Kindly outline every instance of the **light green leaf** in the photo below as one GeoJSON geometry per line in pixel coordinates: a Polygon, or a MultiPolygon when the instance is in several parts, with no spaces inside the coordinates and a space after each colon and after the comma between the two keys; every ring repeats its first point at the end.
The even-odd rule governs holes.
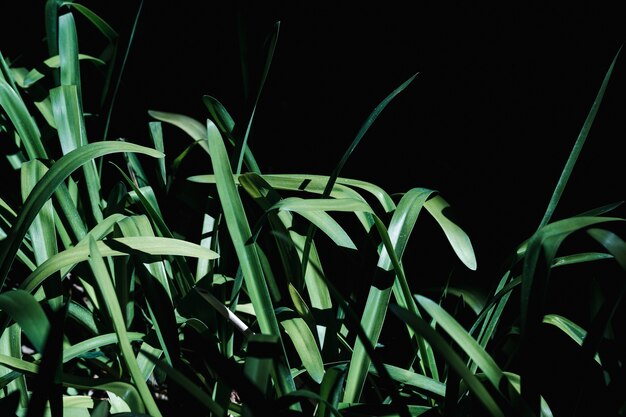
{"type": "Polygon", "coordinates": [[[309,327],[303,319],[299,317],[286,318],[280,322],[293,344],[304,366],[308,373],[315,382],[321,383],[324,373],[324,368],[321,355],[316,341],[309,327]]]}
{"type": "MultiPolygon", "coordinates": [[[[586,330],[579,326],[575,323],[568,319],[560,315],[554,314],[549,314],[544,316],[543,323],[550,324],[560,329],[580,346],[582,346],[584,340],[587,334],[586,330]]],[[[594,358],[596,362],[600,365],[602,365],[599,355],[596,353],[594,358]]]]}
{"type": "Polygon", "coordinates": [[[494,398],[481,382],[467,367],[459,356],[435,330],[421,318],[409,311],[395,304],[390,304],[390,310],[400,319],[412,326],[416,332],[422,335],[430,344],[436,352],[439,352],[449,365],[465,382],[470,390],[484,406],[489,415],[496,417],[504,417],[504,414],[494,398]]]}
{"type": "Polygon", "coordinates": [[[540,229],[548,224],[563,193],[572,171],[588,135],[601,103],[610,78],[621,49],[620,47],[606,73],[600,88],[595,99],[571,152],[553,193],[545,213],[538,228],[540,229]]]}
{"type": "Polygon", "coordinates": [[[33,296],[25,291],[17,289],[5,292],[0,295],[0,309],[15,321],[22,329],[25,334],[38,352],[42,353],[45,345],[50,328],[50,323],[43,309],[33,296]]]}
{"type": "MultiPolygon", "coordinates": [[[[129,237],[109,239],[105,241],[97,241],[96,245],[99,252],[103,257],[128,255],[135,251],[145,254],[159,256],[171,255],[213,259],[218,258],[218,254],[199,245],[181,240],[169,238],[140,236],[142,237],[129,237]]],[[[53,273],[74,264],[87,260],[90,252],[89,246],[82,244],[61,252],[48,260],[29,275],[22,284],[21,288],[29,292],[33,291],[44,280],[53,273]]]]}
{"type": "Polygon", "coordinates": [[[477,262],[470,239],[464,231],[444,213],[448,209],[449,205],[440,195],[436,195],[425,203],[425,207],[441,227],[453,249],[461,261],[471,270],[476,270],[477,266],[477,262]]]}
{"type": "Polygon", "coordinates": [[[41,134],[35,122],[21,98],[6,81],[0,80],[0,106],[4,109],[17,132],[23,144],[27,154],[30,159],[39,158],[47,158],[47,154],[41,140],[41,134]]]}
{"type": "Polygon", "coordinates": [[[123,152],[138,152],[154,157],[164,157],[162,153],[149,148],[125,142],[98,142],[86,145],[73,151],[59,159],[36,185],[24,203],[9,235],[6,239],[0,253],[0,287],[3,286],[16,254],[26,233],[32,222],[46,202],[67,177],[78,168],[90,160],[112,153],[123,152]]]}
{"type": "MultiPolygon", "coordinates": [[[[65,363],[88,352],[117,342],[117,335],[114,333],[108,333],[106,334],[102,334],[86,340],[84,340],[71,346],[64,347],[63,354],[63,363],[65,363]]],[[[143,333],[133,332],[127,332],[128,340],[133,341],[142,340],[145,335],[143,333]]]]}
{"type": "MultiPolygon", "coordinates": [[[[207,121],[208,140],[212,165],[217,179],[216,185],[228,231],[234,245],[248,292],[255,310],[260,327],[262,333],[280,337],[280,332],[274,312],[273,306],[256,249],[256,244],[247,244],[252,236],[251,230],[247,220],[241,199],[233,179],[233,175],[222,138],[217,128],[211,121],[207,121]]],[[[295,383],[288,374],[279,376],[276,382],[282,394],[295,390],[295,383]]]]}
{"type": "Polygon", "coordinates": [[[415,294],[415,298],[419,304],[436,322],[438,326],[444,330],[458,345],[478,366],[485,374],[496,389],[500,388],[501,381],[503,377],[503,372],[493,359],[463,327],[447,312],[443,308],[433,301],[425,297],[415,294]]]}
{"type": "MultiPolygon", "coordinates": [[[[386,364],[384,365],[392,379],[402,384],[409,385],[424,391],[426,391],[439,397],[444,397],[445,395],[446,385],[443,383],[418,373],[395,366],[386,364]]],[[[368,371],[374,375],[378,375],[377,370],[372,365],[368,371]]]]}
{"type": "Polygon", "coordinates": [[[109,301],[105,304],[108,313],[112,321],[124,362],[148,412],[155,417],[161,417],[159,409],[154,400],[139,368],[132,348],[130,344],[121,308],[118,302],[113,284],[97,245],[94,239],[90,237],[89,250],[89,263],[92,270],[103,299],[109,301]]]}

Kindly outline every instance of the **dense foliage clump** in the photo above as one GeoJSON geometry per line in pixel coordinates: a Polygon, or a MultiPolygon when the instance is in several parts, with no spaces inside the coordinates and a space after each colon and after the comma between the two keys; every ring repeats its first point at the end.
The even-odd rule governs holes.
{"type": "MultiPolygon", "coordinates": [[[[200,121],[183,114],[150,110],[149,135],[136,143],[107,135],[124,56],[116,30],[92,10],[78,3],[49,0],[45,5],[47,52],[40,65],[24,67],[13,57],[0,56],[0,134],[6,171],[0,194],[0,284],[0,405],[4,415],[159,416],[185,412],[195,415],[417,416],[422,415],[558,416],[626,414],[622,299],[625,287],[626,243],[621,239],[624,218],[614,215],[621,203],[595,208],[581,207],[582,215],[556,220],[552,218],[601,102],[616,60],[612,62],[541,221],[514,250],[488,292],[483,288],[460,288],[445,282],[426,288],[421,284],[419,265],[403,262],[410,239],[430,240],[430,235],[417,233],[422,216],[432,216],[462,266],[475,271],[478,266],[471,240],[455,219],[443,193],[418,186],[394,195],[375,183],[342,176],[343,167],[379,115],[416,77],[410,77],[376,105],[331,173],[263,173],[247,141],[255,110],[247,120],[236,121],[218,99],[205,94],[206,119],[200,121]],[[106,45],[99,56],[84,54],[78,43],[77,19],[94,26],[106,45]],[[206,161],[206,173],[178,181],[176,175],[192,154],[206,161]],[[189,145],[177,155],[168,154],[168,137],[185,137],[189,145]],[[81,82],[85,67],[102,76],[81,82]]],[[[278,40],[279,22],[268,38],[266,62],[257,96],[261,94],[278,40]]]]}

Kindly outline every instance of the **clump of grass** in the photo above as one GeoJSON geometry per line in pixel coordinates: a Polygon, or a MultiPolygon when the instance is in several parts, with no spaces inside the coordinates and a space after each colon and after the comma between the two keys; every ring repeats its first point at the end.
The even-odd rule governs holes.
{"type": "MultiPolygon", "coordinates": [[[[150,110],[150,147],[121,140],[91,141],[84,114],[96,111],[108,122],[115,97],[114,64],[119,54],[116,31],[94,12],[79,3],[46,2],[48,57],[38,69],[22,68],[0,54],[0,133],[11,149],[5,152],[12,182],[1,194],[0,309],[0,404],[7,413],[26,416],[57,415],[171,415],[185,411],[197,415],[310,415],[314,416],[435,415],[545,416],[582,414],[597,395],[603,402],[588,411],[624,415],[622,336],[616,335],[626,261],[626,244],[618,235],[623,218],[609,215],[619,204],[593,209],[578,216],[552,221],[553,214],[598,110],[616,60],[611,64],[538,229],[516,248],[486,301],[474,296],[474,289],[459,289],[443,283],[435,296],[426,297],[416,278],[420,271],[404,269],[403,260],[409,239],[430,237],[414,234],[422,213],[432,216],[461,262],[472,271],[478,267],[470,238],[451,217],[449,204],[438,190],[416,187],[392,196],[377,184],[341,176],[343,167],[384,108],[416,79],[412,75],[375,106],[332,173],[263,173],[247,143],[254,112],[248,121],[235,121],[217,98],[206,95],[207,120],[196,120],[183,114],[150,110]],[[617,284],[591,298],[584,294],[573,309],[555,311],[555,297],[568,293],[563,282],[571,273],[611,262],[614,268],[606,270],[617,284]],[[87,19],[103,34],[108,44],[100,58],[80,54],[75,18],[87,19]],[[544,340],[555,329],[571,357],[571,369],[546,382],[544,368],[554,353],[544,340]],[[174,175],[190,154],[200,152],[207,159],[208,173],[188,178],[191,185],[183,191],[175,190],[174,175]],[[167,136],[175,126],[191,139],[188,148],[179,155],[167,155],[167,136]],[[98,65],[104,75],[101,86],[81,83],[81,65],[98,65]],[[159,195],[176,196],[198,211],[171,214],[159,195]],[[173,215],[188,215],[197,233],[176,229],[165,220],[173,215]],[[98,109],[84,109],[83,94],[100,86],[101,97],[98,109]],[[563,407],[551,383],[567,388],[574,401],[563,407]],[[336,261],[365,263],[357,277],[336,261]],[[592,314],[567,317],[583,304],[592,314]],[[398,329],[394,338],[385,339],[383,328],[398,329]],[[401,343],[402,349],[387,348],[386,343],[401,343]],[[19,189],[17,201],[8,187],[19,189]],[[568,380],[580,376],[577,388],[568,380]]],[[[271,65],[280,27],[278,23],[269,37],[266,62],[256,103],[271,65]]]]}

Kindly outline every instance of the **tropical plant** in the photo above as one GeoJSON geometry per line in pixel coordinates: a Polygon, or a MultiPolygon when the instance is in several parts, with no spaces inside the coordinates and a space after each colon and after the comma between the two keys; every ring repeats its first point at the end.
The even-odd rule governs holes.
{"type": "Polygon", "coordinates": [[[196,415],[312,415],[317,416],[432,415],[551,416],[586,412],[585,393],[604,402],[589,411],[625,415],[623,335],[618,334],[620,303],[625,287],[626,245],[618,235],[624,218],[606,215],[620,206],[616,203],[557,221],[551,219],[600,105],[616,60],[611,65],[537,230],[514,250],[487,299],[476,296],[478,288],[458,288],[445,282],[435,290],[420,286],[419,270],[405,269],[403,258],[424,209],[435,220],[461,263],[471,270],[478,269],[471,240],[453,218],[451,208],[439,191],[418,187],[392,196],[379,185],[340,175],[345,164],[386,106],[415,80],[414,74],[375,106],[332,173],[263,173],[248,142],[257,105],[271,65],[281,25],[277,23],[267,42],[267,58],[250,118],[238,123],[217,98],[203,95],[208,117],[201,121],[183,114],[151,110],[148,145],[107,139],[120,53],[117,32],[94,11],[76,2],[46,1],[47,58],[40,67],[25,68],[0,54],[0,129],[9,166],[1,196],[0,307],[0,402],[5,415],[158,416],[186,412],[196,415]],[[616,264],[604,270],[611,282],[601,279],[593,297],[577,295],[575,307],[559,305],[558,296],[572,296],[561,281],[610,262],[616,264]],[[107,40],[100,57],[80,53],[75,18],[90,22],[107,40]],[[547,335],[569,351],[572,370],[554,381],[544,369],[552,358],[547,335]],[[208,173],[191,177],[183,190],[175,179],[178,169],[198,152],[207,160],[208,173]],[[96,90],[96,83],[81,84],[81,69],[90,64],[103,74],[96,108],[85,108],[84,96],[96,90]],[[167,156],[167,136],[186,135],[190,145],[179,155],[167,156]],[[563,408],[552,384],[567,386],[576,402],[563,408]],[[103,131],[93,134],[88,128],[91,113],[105,120],[103,131]],[[170,213],[169,199],[181,200],[188,213],[170,213]],[[188,226],[177,229],[169,219],[185,215],[188,226]],[[567,380],[579,376],[576,387],[567,380]]]}

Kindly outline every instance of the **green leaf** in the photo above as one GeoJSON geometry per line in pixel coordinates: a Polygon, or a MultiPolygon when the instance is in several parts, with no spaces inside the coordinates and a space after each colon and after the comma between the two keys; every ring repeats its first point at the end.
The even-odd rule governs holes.
{"type": "Polygon", "coordinates": [[[47,154],[41,140],[41,134],[35,122],[21,98],[6,81],[0,80],[0,105],[6,112],[9,118],[16,130],[23,144],[27,154],[30,159],[39,158],[47,159],[47,154]]]}
{"type": "Polygon", "coordinates": [[[140,371],[132,348],[129,341],[125,323],[121,308],[118,302],[113,284],[97,245],[94,239],[90,237],[89,250],[89,263],[102,296],[102,299],[107,300],[106,307],[108,313],[112,320],[120,349],[126,366],[148,412],[155,417],[160,417],[161,414],[140,371]]]}
{"type": "Polygon", "coordinates": [[[22,329],[25,334],[38,352],[42,353],[44,348],[50,328],[50,323],[43,309],[32,295],[22,290],[18,289],[4,292],[0,296],[0,309],[15,321],[22,329]]]}
{"type": "Polygon", "coordinates": [[[75,9],[88,19],[108,40],[112,42],[116,40],[118,36],[117,32],[104,20],[96,14],[90,9],[83,5],[72,1],[62,2],[62,6],[68,6],[75,9]]]}
{"type": "MultiPolygon", "coordinates": [[[[385,364],[385,367],[392,379],[402,384],[411,386],[435,395],[442,398],[445,396],[446,385],[443,383],[415,372],[400,368],[396,366],[385,364]]],[[[372,365],[368,371],[374,375],[378,375],[378,373],[372,365]]]]}
{"type": "MultiPolygon", "coordinates": [[[[587,333],[583,328],[579,326],[575,323],[568,319],[560,315],[556,314],[549,314],[544,316],[543,323],[550,324],[558,328],[562,331],[573,340],[580,346],[582,345],[587,333]]],[[[599,355],[596,353],[594,358],[596,362],[600,365],[602,365],[599,355]]]]}
{"type": "MultiPolygon", "coordinates": [[[[19,405],[27,408],[29,396],[25,376],[22,374],[15,375],[11,369],[0,366],[0,377],[3,381],[0,386],[4,391],[6,395],[15,392],[19,392],[19,405]]],[[[7,330],[0,339],[0,354],[22,359],[22,348],[23,344],[22,337],[22,330],[18,324],[12,324],[7,330]]]]}
{"type": "MultiPolygon", "coordinates": [[[[108,334],[103,334],[84,340],[71,346],[66,346],[63,351],[63,363],[65,363],[88,352],[117,342],[117,333],[106,333],[108,334]]],[[[133,341],[142,340],[145,335],[143,333],[133,332],[128,332],[127,335],[129,341],[133,341]]]]}
{"type": "Polygon", "coordinates": [[[320,351],[314,336],[306,322],[298,316],[282,319],[280,323],[284,328],[287,334],[291,340],[306,370],[313,380],[319,384],[322,380],[324,375],[324,368],[320,351]]]}
{"type": "MultiPolygon", "coordinates": [[[[435,191],[417,188],[409,191],[403,196],[394,212],[388,228],[389,237],[398,258],[400,260],[421,209],[428,198],[435,191]]],[[[362,316],[361,323],[372,344],[377,345],[383,327],[392,290],[392,286],[383,286],[381,281],[386,278],[379,276],[375,283],[371,286],[362,316]]],[[[363,344],[356,340],[352,354],[346,384],[346,394],[343,401],[352,402],[357,400],[360,395],[371,362],[364,349],[363,344]]],[[[392,270],[392,262],[388,251],[383,248],[377,266],[386,271],[392,270]]],[[[398,287],[395,292],[401,297],[403,291],[398,287]]]]}
{"type": "Polygon", "coordinates": [[[80,69],[78,55],[78,41],[74,19],[72,13],[65,13],[59,17],[58,28],[59,32],[58,37],[60,65],[61,84],[66,86],[73,85],[77,87],[79,102],[82,108],[81,100],[80,85],[80,69]]]}
{"type": "MultiPolygon", "coordinates": [[[[160,122],[150,122],[149,125],[150,132],[150,136],[153,142],[155,149],[163,153],[165,152],[163,138],[162,127],[160,122]]],[[[161,183],[161,186],[165,187],[167,184],[167,176],[166,171],[165,160],[166,159],[162,158],[158,160],[159,168],[159,172],[160,176],[158,177],[161,183]]]]}
{"type": "MultiPolygon", "coordinates": [[[[212,259],[218,258],[218,254],[199,245],[178,239],[142,236],[140,237],[128,237],[111,239],[96,242],[97,247],[102,256],[121,256],[136,253],[158,256],[170,255],[175,256],[185,256],[212,259]]],[[[45,262],[28,276],[20,287],[29,292],[34,290],[44,280],[53,273],[69,266],[87,260],[90,252],[89,246],[82,244],[61,252],[45,262]]],[[[90,240],[94,236],[89,236],[90,240]]]]}
{"type": "Polygon", "coordinates": [[[280,29],[280,22],[276,22],[270,37],[268,50],[264,67],[256,97],[244,136],[241,142],[237,143],[234,155],[235,155],[237,161],[235,173],[237,174],[241,173],[242,166],[245,152],[248,148],[248,143],[251,127],[259,100],[269,72],[278,38],[280,29]]]}
{"type": "Polygon", "coordinates": [[[356,246],[345,231],[326,211],[350,211],[374,212],[367,204],[360,200],[348,199],[334,200],[336,199],[303,199],[296,197],[289,197],[278,202],[270,209],[275,209],[296,212],[314,224],[339,246],[351,249],[356,249],[356,246]]]}
{"type": "Polygon", "coordinates": [[[202,98],[203,102],[209,111],[212,117],[212,120],[220,130],[221,132],[228,133],[232,133],[235,123],[231,116],[221,102],[215,98],[209,95],[204,95],[202,98]]]}
{"type": "MultiPolygon", "coordinates": [[[[55,212],[51,201],[49,200],[44,205],[33,221],[29,229],[29,235],[36,264],[40,265],[58,252],[57,243],[57,237],[55,225],[55,212]]],[[[38,182],[47,172],[45,165],[38,160],[32,160],[23,164],[21,168],[22,198],[25,200],[38,182]]],[[[44,286],[45,296],[46,300],[53,309],[60,308],[62,301],[62,293],[61,276],[57,275],[55,280],[49,280],[44,286]]]]}
{"type": "MultiPolygon", "coordinates": [[[[146,195],[136,185],[121,169],[114,164],[120,173],[131,187],[133,191],[132,197],[137,199],[155,226],[158,234],[167,238],[173,238],[173,235],[163,218],[153,191],[151,187],[145,187],[146,195]]],[[[176,256],[174,256],[173,261],[176,265],[181,273],[176,275],[175,278],[178,288],[182,295],[185,295],[193,285],[195,280],[188,265],[176,256]]]]}
{"type": "Polygon", "coordinates": [[[462,229],[446,215],[449,205],[440,195],[436,195],[427,201],[424,206],[440,225],[453,249],[461,261],[471,270],[476,270],[477,266],[477,262],[470,239],[462,229]]]}
{"type": "Polygon", "coordinates": [[[400,319],[412,326],[416,332],[422,335],[430,344],[436,352],[439,352],[449,365],[466,383],[469,389],[484,406],[489,415],[496,417],[504,417],[504,413],[494,398],[475,375],[470,371],[459,356],[446,342],[446,341],[421,318],[407,310],[395,304],[390,304],[390,310],[400,319]]]}
{"type": "Polygon", "coordinates": [[[209,148],[207,144],[207,130],[205,126],[197,120],[185,115],[174,113],[164,112],[151,110],[147,113],[155,119],[171,124],[179,128],[189,135],[196,142],[209,154],[209,148]]]}
{"type": "MultiPolygon", "coordinates": [[[[27,89],[33,86],[38,81],[42,79],[53,69],[59,68],[61,64],[61,60],[58,54],[45,60],[44,64],[50,69],[42,73],[38,67],[31,70],[20,80],[18,80],[20,87],[27,89]]],[[[97,65],[105,65],[104,61],[98,58],[84,54],[78,54],[78,60],[91,62],[97,65]]],[[[35,105],[45,102],[45,100],[41,102],[35,102],[35,105]]]]}
{"type": "Polygon", "coordinates": [[[380,103],[375,107],[361,127],[352,143],[346,151],[339,162],[334,169],[329,179],[322,197],[328,197],[343,167],[366,133],[378,117],[391,101],[413,81],[417,75],[416,73],[394,90],[380,103]]]}
{"type": "Polygon", "coordinates": [[[444,330],[457,344],[478,366],[485,374],[496,389],[499,389],[503,376],[503,372],[493,359],[463,327],[447,312],[443,308],[433,301],[425,297],[415,294],[415,298],[419,304],[436,322],[438,326],[444,330]]]}
{"type": "Polygon", "coordinates": [[[0,287],[3,286],[16,254],[26,233],[32,222],[46,202],[55,191],[72,172],[90,160],[109,154],[119,152],[133,152],[142,153],[154,157],[164,157],[162,153],[149,148],[125,142],[100,142],[86,145],[73,151],[59,159],[36,185],[24,203],[10,233],[6,239],[0,253],[0,287]]]}
{"type": "MultiPolygon", "coordinates": [[[[233,179],[233,175],[222,138],[217,128],[211,121],[207,121],[208,140],[212,164],[217,180],[216,185],[227,228],[235,248],[248,292],[255,310],[260,327],[262,333],[280,337],[280,332],[268,288],[264,280],[264,276],[255,244],[245,244],[251,240],[252,234],[246,216],[241,199],[233,179]]],[[[281,375],[276,382],[283,394],[295,390],[294,380],[289,376],[281,375]]]]}
{"type": "Polygon", "coordinates": [[[324,401],[319,403],[317,417],[329,417],[331,413],[334,413],[333,409],[336,409],[338,406],[346,373],[346,367],[344,363],[339,365],[331,366],[326,371],[319,390],[320,396],[324,401]]]}
{"type": "MultiPolygon", "coordinates": [[[[304,174],[273,174],[260,176],[274,188],[293,191],[305,191],[317,194],[323,194],[325,187],[329,180],[328,176],[304,174]]],[[[395,209],[395,204],[389,195],[381,188],[369,182],[341,177],[337,177],[337,183],[333,187],[330,196],[339,196],[343,194],[333,194],[336,193],[347,193],[346,187],[361,189],[369,193],[376,198],[386,212],[389,212],[395,209]]],[[[215,179],[214,175],[196,175],[188,178],[189,181],[200,183],[214,183],[215,179]]]]}
{"type": "MultiPolygon", "coordinates": [[[[33,221],[29,229],[29,235],[36,264],[40,265],[50,257],[57,253],[57,239],[54,218],[54,209],[51,201],[47,201],[44,205],[33,221]]],[[[21,168],[21,189],[22,199],[26,200],[28,196],[42,177],[44,176],[48,169],[43,163],[38,160],[32,160],[23,164],[21,168]]]]}
{"type": "MultiPolygon", "coordinates": [[[[624,219],[613,217],[596,217],[581,216],[564,219],[547,225],[537,231],[529,240],[525,254],[522,281],[521,319],[523,332],[527,323],[529,306],[531,299],[536,299],[531,295],[539,292],[542,287],[534,284],[535,275],[539,260],[539,256],[543,252],[545,262],[549,265],[551,265],[557,251],[561,244],[568,236],[577,231],[595,225],[602,223],[616,221],[624,221],[624,219]]],[[[545,286],[546,282],[539,282],[545,286]]],[[[537,320],[541,320],[542,315],[537,320]]]]}
{"type": "Polygon", "coordinates": [[[603,81],[576,141],[574,145],[559,179],[551,198],[545,213],[538,228],[539,229],[548,224],[563,193],[572,171],[588,135],[601,103],[615,64],[621,50],[620,47],[606,73],[603,81]]]}

